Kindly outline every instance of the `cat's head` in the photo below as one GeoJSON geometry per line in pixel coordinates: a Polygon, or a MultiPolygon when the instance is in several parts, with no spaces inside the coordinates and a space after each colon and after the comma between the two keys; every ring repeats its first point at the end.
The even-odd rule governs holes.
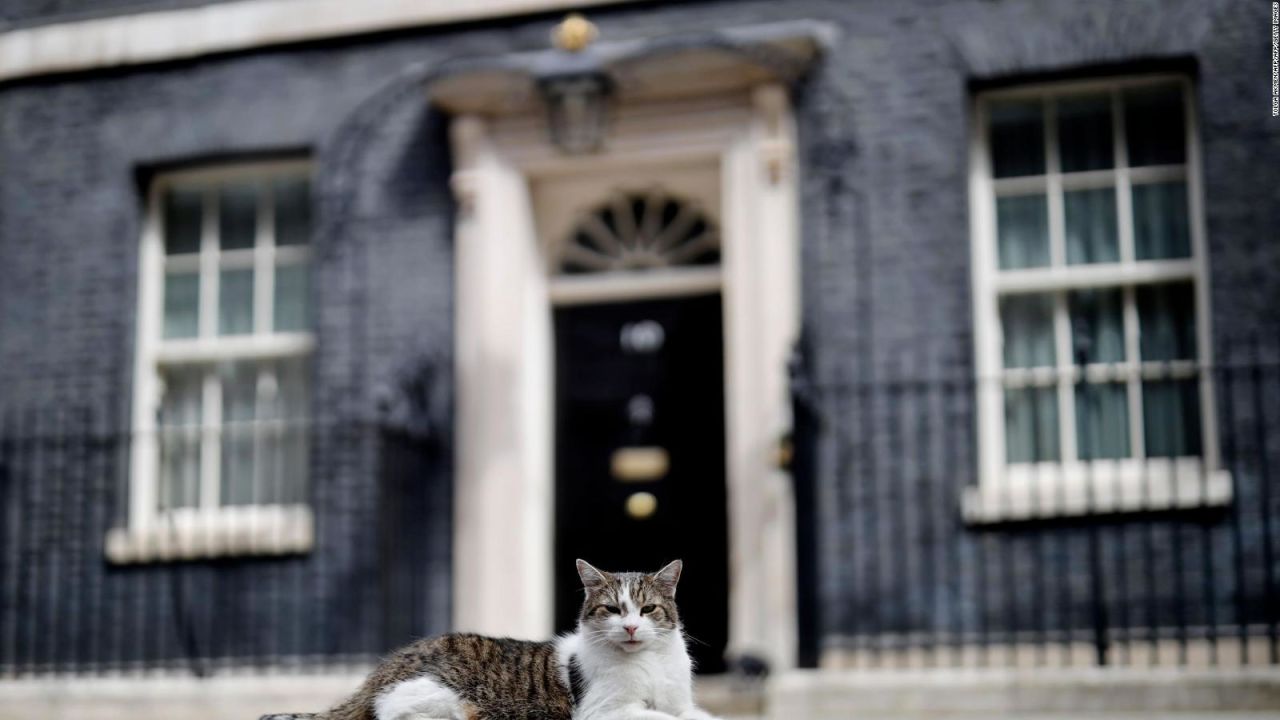
{"type": "Polygon", "coordinates": [[[586,591],[578,625],[590,642],[606,644],[628,652],[638,652],[651,646],[657,641],[681,630],[674,596],[682,568],[681,560],[674,561],[655,573],[650,574],[633,572],[611,573],[599,570],[583,560],[577,560],[577,569],[586,591]]]}

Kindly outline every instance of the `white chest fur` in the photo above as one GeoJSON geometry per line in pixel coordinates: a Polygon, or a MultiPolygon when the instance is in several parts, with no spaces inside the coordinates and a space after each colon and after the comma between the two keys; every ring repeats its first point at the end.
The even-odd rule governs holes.
{"type": "Polygon", "coordinates": [[[586,688],[574,713],[575,720],[603,720],[616,717],[644,717],[645,710],[677,717],[703,716],[693,706],[691,665],[682,635],[671,633],[643,652],[624,653],[613,647],[596,645],[585,641],[576,633],[560,639],[558,646],[561,663],[566,666],[570,656],[575,654],[586,688]]]}

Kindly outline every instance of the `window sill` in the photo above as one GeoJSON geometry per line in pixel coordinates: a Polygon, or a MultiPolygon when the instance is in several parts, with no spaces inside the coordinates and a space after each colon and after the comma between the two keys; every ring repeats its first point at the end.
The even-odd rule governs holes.
{"type": "Polygon", "coordinates": [[[108,530],[105,551],[109,563],[130,564],[224,557],[296,554],[309,551],[314,545],[314,522],[311,509],[303,504],[220,508],[213,510],[181,509],[157,515],[146,525],[108,530]]]}
{"type": "Polygon", "coordinates": [[[1232,499],[1231,475],[1223,470],[1205,472],[1199,458],[1169,459],[1099,461],[1091,463],[1023,465],[1006,467],[999,476],[964,490],[962,510],[965,523],[975,525],[1041,519],[1218,507],[1228,505],[1232,499]]]}

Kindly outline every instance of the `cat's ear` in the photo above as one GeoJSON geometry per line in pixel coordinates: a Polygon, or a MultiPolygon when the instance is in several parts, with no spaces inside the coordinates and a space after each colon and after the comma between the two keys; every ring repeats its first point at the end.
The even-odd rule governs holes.
{"type": "Polygon", "coordinates": [[[680,578],[682,570],[682,560],[675,560],[670,563],[654,574],[653,578],[663,589],[669,595],[674,597],[677,584],[680,578]]]}
{"type": "Polygon", "coordinates": [[[599,570],[583,560],[579,558],[576,562],[577,571],[585,589],[592,589],[603,587],[607,582],[607,574],[599,570]]]}

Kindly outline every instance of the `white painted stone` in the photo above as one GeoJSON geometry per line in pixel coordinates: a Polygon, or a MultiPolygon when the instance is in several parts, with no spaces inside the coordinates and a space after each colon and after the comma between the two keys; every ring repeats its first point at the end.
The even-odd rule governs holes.
{"type": "Polygon", "coordinates": [[[131,13],[95,19],[43,25],[0,34],[0,80],[54,73],[165,61],[291,43],[524,14],[548,12],[622,3],[630,0],[486,0],[482,2],[460,2],[456,0],[359,0],[243,0],[180,9],[131,13]]]}
{"type": "Polygon", "coordinates": [[[1032,670],[998,669],[794,671],[773,679],[767,692],[768,717],[776,720],[855,718],[973,718],[1005,717],[1031,718],[1102,717],[1165,717],[1172,713],[1193,713],[1203,717],[1280,717],[1280,668],[1261,667],[1220,670],[1091,668],[1032,670]]]}

